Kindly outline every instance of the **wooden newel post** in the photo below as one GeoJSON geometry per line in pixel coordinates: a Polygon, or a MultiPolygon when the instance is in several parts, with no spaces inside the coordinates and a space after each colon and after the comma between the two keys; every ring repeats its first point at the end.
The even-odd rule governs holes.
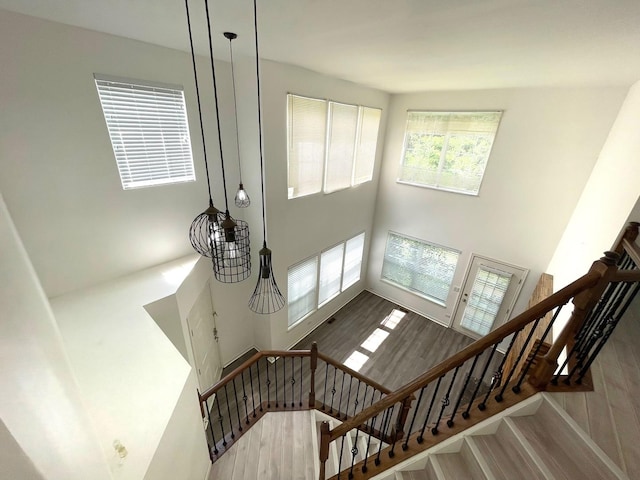
{"type": "Polygon", "coordinates": [[[402,402],[402,406],[396,423],[396,437],[404,437],[404,427],[406,423],[407,418],[413,402],[415,400],[415,396],[412,394],[404,399],[402,402]]]}
{"type": "Polygon", "coordinates": [[[309,408],[315,408],[315,372],[317,368],[317,362],[318,354],[317,343],[313,342],[311,346],[310,365],[310,389],[308,403],[309,408]]]}
{"type": "Polygon", "coordinates": [[[320,467],[319,480],[325,480],[326,476],[325,475],[326,462],[329,456],[330,430],[329,423],[325,421],[326,422],[322,422],[320,429],[320,446],[319,451],[320,463],[320,467]]]}
{"type": "Polygon", "coordinates": [[[624,250],[623,244],[623,240],[627,240],[631,243],[635,242],[639,235],[640,229],[640,222],[630,222],[628,226],[623,230],[614,245],[613,250],[620,255],[622,255],[624,250]]]}
{"type": "Polygon", "coordinates": [[[558,367],[558,358],[562,351],[580,329],[589,311],[596,305],[617,269],[616,264],[619,256],[616,252],[607,251],[603,257],[592,264],[590,271],[600,274],[600,278],[594,286],[576,295],[573,300],[574,309],[569,319],[561,332],[547,353],[536,366],[528,381],[531,385],[542,390],[550,381],[558,367]]]}

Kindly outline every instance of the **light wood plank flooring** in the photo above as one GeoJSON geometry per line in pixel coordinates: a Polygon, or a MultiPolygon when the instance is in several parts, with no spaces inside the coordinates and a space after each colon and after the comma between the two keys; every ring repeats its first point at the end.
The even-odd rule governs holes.
{"type": "Polygon", "coordinates": [[[636,297],[592,367],[594,391],[581,393],[554,393],[553,397],[614,462],[633,479],[640,479],[640,297],[636,297]]]}

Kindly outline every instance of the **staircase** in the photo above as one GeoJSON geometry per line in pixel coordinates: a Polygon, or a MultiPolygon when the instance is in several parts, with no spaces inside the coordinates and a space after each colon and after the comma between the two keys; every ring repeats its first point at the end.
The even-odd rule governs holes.
{"type": "Polygon", "coordinates": [[[539,394],[504,412],[497,418],[492,418],[476,426],[397,467],[396,471],[374,477],[378,480],[456,480],[461,479],[484,480],[512,480],[516,479],[539,480],[563,479],[570,480],[595,479],[604,480],[629,479],[547,394],[539,394]]]}

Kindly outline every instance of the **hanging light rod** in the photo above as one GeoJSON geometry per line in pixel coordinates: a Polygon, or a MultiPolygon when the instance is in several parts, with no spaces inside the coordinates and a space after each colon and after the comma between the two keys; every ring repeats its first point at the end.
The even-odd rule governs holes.
{"type": "Polygon", "coordinates": [[[242,179],[242,170],[240,154],[239,140],[238,115],[235,75],[233,55],[232,41],[238,37],[237,33],[229,32],[223,32],[223,36],[229,40],[229,45],[233,92],[234,112],[235,116],[236,138],[239,178],[239,187],[234,198],[235,204],[238,208],[247,208],[250,204],[250,199],[244,187],[242,179]]]}

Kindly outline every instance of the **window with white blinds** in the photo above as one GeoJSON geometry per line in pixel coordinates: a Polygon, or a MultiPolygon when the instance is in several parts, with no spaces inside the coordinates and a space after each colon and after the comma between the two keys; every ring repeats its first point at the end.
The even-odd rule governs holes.
{"type": "Polygon", "coordinates": [[[344,242],[328,250],[322,252],[320,259],[319,291],[318,306],[320,307],[340,293],[342,280],[344,249],[344,242]]]}
{"type": "Polygon", "coordinates": [[[289,268],[288,273],[288,324],[290,328],[316,309],[317,301],[317,285],[318,257],[314,256],[300,263],[289,268]]]}
{"type": "Polygon", "coordinates": [[[287,98],[288,106],[288,198],[295,198],[320,192],[330,193],[372,180],[381,113],[380,109],[352,105],[289,94],[287,98]]]}
{"type": "Polygon", "coordinates": [[[364,232],[346,242],[344,261],[344,269],[342,290],[346,289],[360,280],[361,267],[363,255],[365,234],[364,232]]]}
{"type": "Polygon", "coordinates": [[[505,272],[490,267],[480,266],[477,272],[472,289],[467,302],[461,322],[461,326],[481,335],[485,335],[489,333],[492,327],[507,291],[513,274],[505,272]]]}
{"type": "Polygon", "coordinates": [[[135,81],[119,80],[103,76],[95,75],[95,80],[123,188],[128,189],[181,182],[194,181],[195,177],[184,96],[182,87],[157,85],[135,81]]]}
{"type": "Polygon", "coordinates": [[[415,112],[408,112],[403,156],[398,181],[402,183],[424,186],[455,192],[474,195],[478,194],[502,113],[498,111],[472,112],[415,112]]]}
{"type": "Polygon", "coordinates": [[[447,299],[459,256],[459,251],[429,243],[424,241],[389,232],[382,268],[382,279],[431,300],[444,305],[447,299]]]}

